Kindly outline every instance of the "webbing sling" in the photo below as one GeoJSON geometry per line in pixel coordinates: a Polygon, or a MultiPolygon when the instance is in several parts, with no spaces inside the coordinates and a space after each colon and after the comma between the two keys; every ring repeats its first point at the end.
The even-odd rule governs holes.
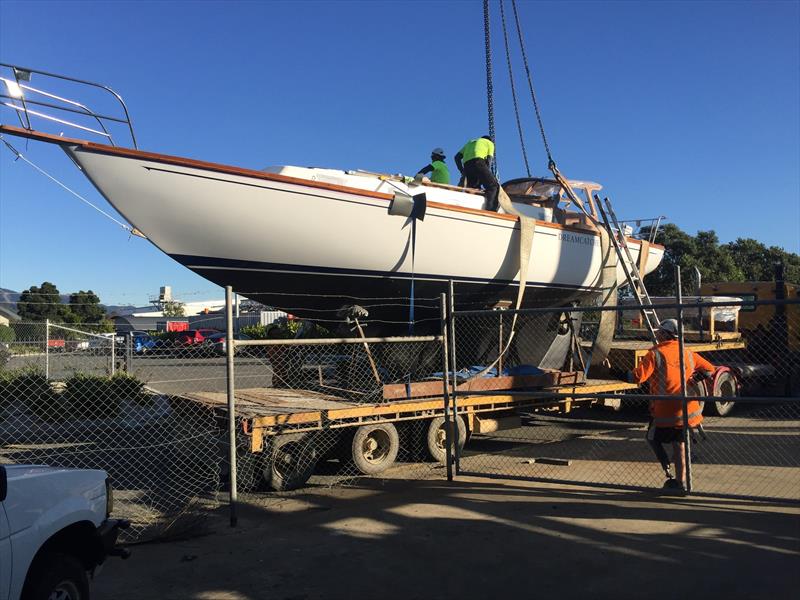
{"type": "MultiPolygon", "coordinates": [[[[595,226],[599,232],[601,243],[601,255],[602,265],[600,275],[600,286],[605,294],[603,298],[602,306],[613,306],[617,304],[617,273],[618,257],[612,246],[608,232],[585,206],[579,197],[575,193],[567,179],[562,175],[551,159],[549,167],[555,178],[564,190],[568,197],[595,226]]],[[[598,332],[593,343],[590,357],[586,369],[587,376],[593,365],[597,369],[601,368],[611,349],[616,326],[617,312],[613,310],[603,310],[601,314],[598,332]]]]}
{"type": "MultiPolygon", "coordinates": [[[[603,227],[599,228],[601,247],[602,266],[600,274],[600,286],[604,294],[602,301],[602,306],[615,306],[618,301],[618,294],[617,273],[618,257],[612,246],[609,234],[603,227]]],[[[597,334],[593,343],[589,363],[586,370],[587,376],[590,368],[600,369],[603,362],[609,354],[613,343],[616,326],[617,314],[613,309],[601,311],[600,321],[597,334]]]]}
{"type": "MultiPolygon", "coordinates": [[[[501,186],[499,186],[498,195],[498,204],[506,213],[518,216],[520,225],[519,242],[519,287],[515,306],[515,310],[520,309],[524,295],[532,247],[536,226],[536,220],[519,212],[514,206],[510,198],[501,186]]],[[[513,316],[509,335],[505,346],[498,354],[498,358],[480,372],[468,379],[483,378],[491,369],[495,367],[508,350],[515,335],[515,329],[518,315],[515,311],[513,316]]]]}
{"type": "MultiPolygon", "coordinates": [[[[530,260],[532,245],[536,227],[536,219],[521,213],[514,207],[510,198],[501,186],[499,186],[498,199],[499,205],[506,213],[518,216],[520,225],[519,242],[519,286],[515,309],[520,310],[526,286],[528,269],[530,260]]],[[[511,330],[508,342],[510,343],[515,333],[515,329],[518,313],[515,313],[512,320],[511,330]]]]}

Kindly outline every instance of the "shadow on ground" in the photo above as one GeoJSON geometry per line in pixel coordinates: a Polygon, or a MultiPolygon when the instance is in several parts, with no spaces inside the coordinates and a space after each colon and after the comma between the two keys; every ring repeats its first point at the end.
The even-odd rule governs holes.
{"type": "Polygon", "coordinates": [[[733,500],[660,497],[649,493],[466,478],[455,483],[436,481],[365,482],[361,488],[313,488],[279,499],[254,496],[240,510],[238,528],[228,528],[226,509],[220,510],[212,535],[185,541],[135,546],[131,560],[110,562],[95,583],[98,598],[269,599],[374,598],[391,599],[535,597],[588,598],[768,597],[773,599],[794,597],[800,581],[800,508],[789,506],[733,500]]]}

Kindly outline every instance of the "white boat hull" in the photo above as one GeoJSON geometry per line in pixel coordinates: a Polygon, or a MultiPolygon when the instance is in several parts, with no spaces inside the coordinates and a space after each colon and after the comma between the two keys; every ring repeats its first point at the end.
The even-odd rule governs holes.
{"type": "MultiPolygon", "coordinates": [[[[65,148],[114,208],[164,252],[192,270],[220,285],[232,285],[240,294],[296,314],[320,320],[340,320],[336,313],[343,305],[360,304],[369,310],[371,319],[391,328],[408,325],[412,278],[417,320],[435,320],[439,313],[435,299],[453,280],[459,305],[480,308],[516,298],[519,281],[519,223],[508,216],[429,203],[424,220],[418,221],[413,245],[411,220],[388,214],[389,201],[380,194],[364,194],[335,186],[315,186],[287,178],[265,178],[151,159],[131,152],[128,156],[76,146],[65,148]]],[[[600,236],[587,230],[539,222],[534,236],[524,301],[525,306],[555,306],[598,293],[601,265],[600,236]]],[[[646,266],[648,274],[660,263],[664,249],[651,245],[646,266]]],[[[638,263],[641,243],[629,239],[629,250],[638,263]]],[[[441,197],[445,191],[436,189],[429,199],[441,197]]],[[[622,267],[618,267],[618,282],[625,282],[622,267]]],[[[426,190],[422,187],[411,187],[411,194],[426,190]]]]}

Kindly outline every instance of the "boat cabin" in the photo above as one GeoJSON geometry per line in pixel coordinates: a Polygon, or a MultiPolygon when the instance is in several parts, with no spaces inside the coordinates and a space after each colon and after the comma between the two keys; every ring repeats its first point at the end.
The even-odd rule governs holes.
{"type": "MultiPolygon", "coordinates": [[[[557,181],[543,178],[536,178],[531,177],[514,179],[503,184],[503,188],[510,198],[521,212],[538,218],[543,209],[551,221],[559,224],[595,230],[595,226],[585,214],[576,207],[570,210],[572,202],[565,191],[557,181]]],[[[569,183],[578,199],[582,201],[585,207],[595,218],[599,220],[593,194],[603,188],[599,183],[571,180],[569,183]]]]}

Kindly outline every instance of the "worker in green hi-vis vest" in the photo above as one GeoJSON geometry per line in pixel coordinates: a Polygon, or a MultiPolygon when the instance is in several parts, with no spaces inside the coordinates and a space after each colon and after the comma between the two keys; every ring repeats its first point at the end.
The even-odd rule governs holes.
{"type": "Polygon", "coordinates": [[[494,157],[495,147],[491,137],[487,135],[468,141],[455,156],[454,160],[462,176],[459,184],[476,189],[480,187],[484,188],[485,204],[485,209],[491,211],[497,211],[498,205],[499,183],[493,174],[491,168],[491,162],[494,157]]]}
{"type": "Polygon", "coordinates": [[[446,157],[442,148],[438,147],[431,152],[431,163],[420,169],[417,175],[426,175],[431,172],[430,180],[435,183],[445,184],[450,185],[450,177],[448,168],[444,161],[446,157]]]}

